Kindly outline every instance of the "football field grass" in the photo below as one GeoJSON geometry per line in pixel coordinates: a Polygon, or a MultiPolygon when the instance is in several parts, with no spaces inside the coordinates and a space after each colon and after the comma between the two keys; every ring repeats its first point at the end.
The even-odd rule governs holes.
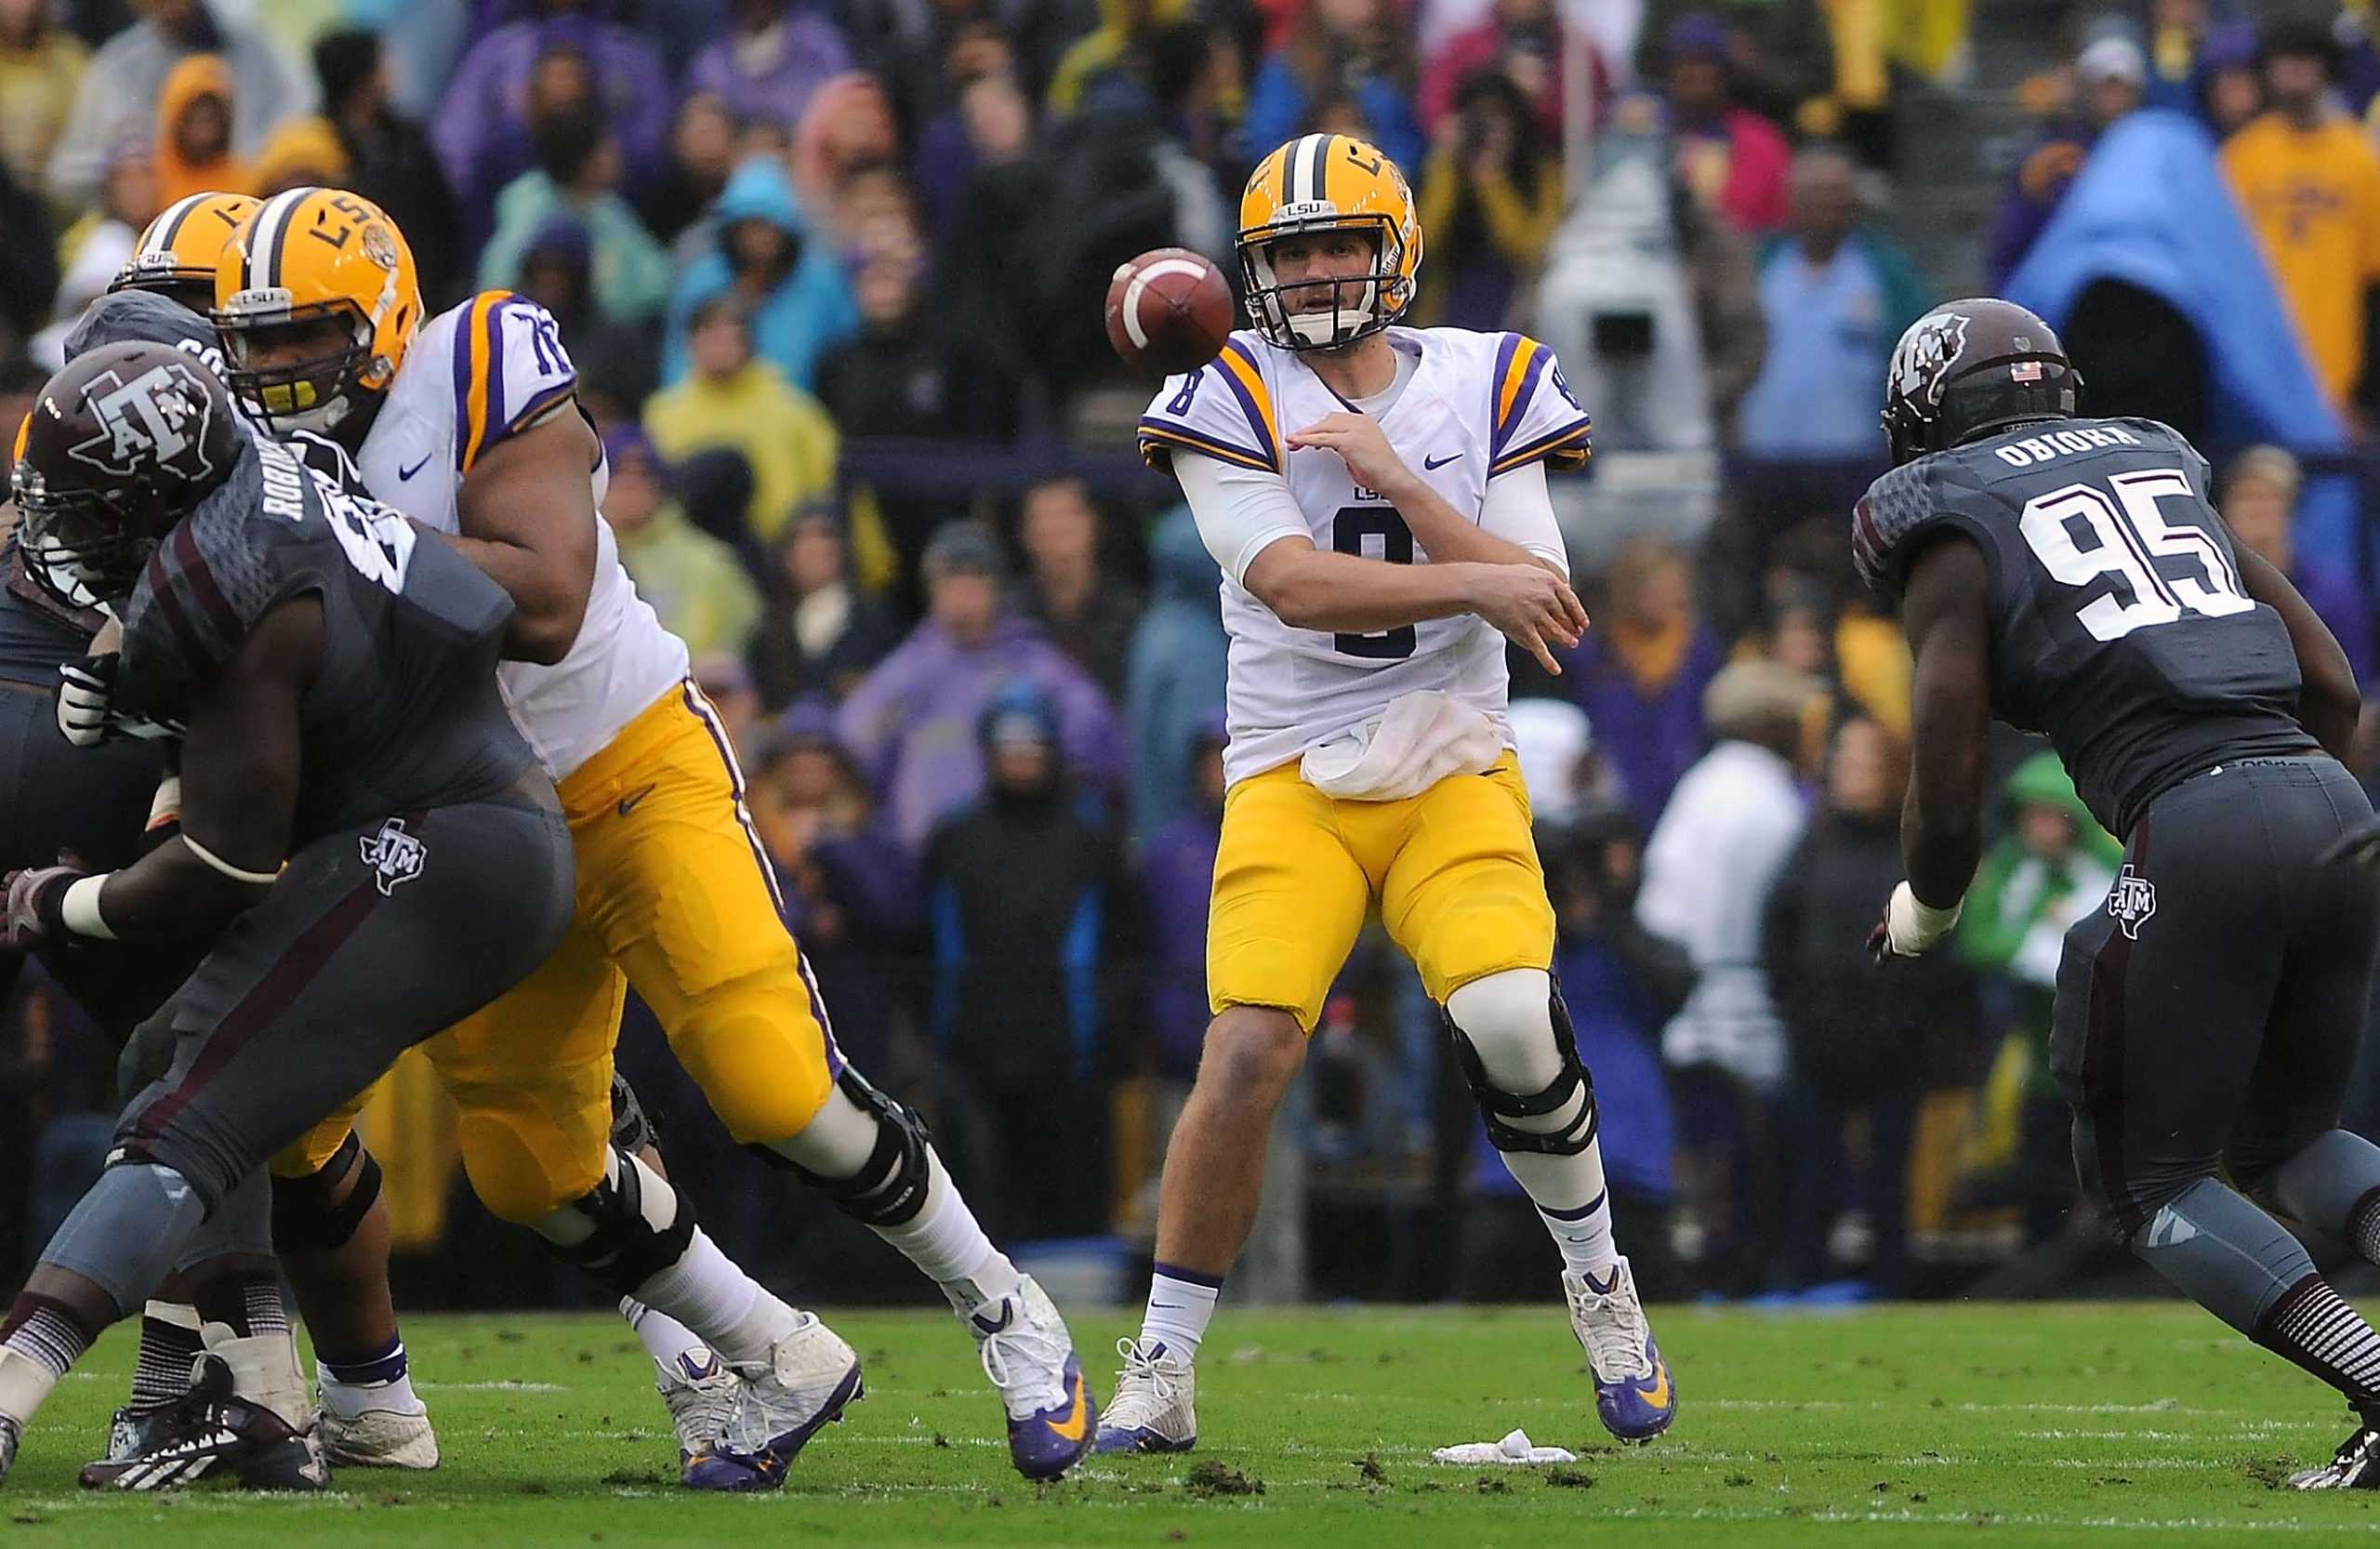
{"type": "MultiPolygon", "coordinates": [[[[2301,1495],[2271,1488],[2285,1471],[2323,1459],[2347,1428],[2341,1406],[2295,1371],[2181,1305],[1946,1305],[1794,1316],[1669,1307],[1654,1317],[1682,1395],[1679,1423],[1659,1444],[1622,1450],[1597,1427],[1581,1359],[1557,1307],[1224,1312],[1201,1361],[1200,1450],[1188,1457],[1100,1460],[1061,1483],[1037,1489],[1009,1472],[996,1408],[965,1336],[942,1315],[862,1312],[831,1317],[866,1360],[869,1397],[813,1443],[779,1495],[701,1498],[676,1489],[674,1450],[641,1355],[616,1321],[593,1316],[413,1317],[405,1333],[446,1451],[436,1474],[341,1473],[326,1497],[253,1497],[204,1487],[178,1496],[101,1496],[74,1489],[73,1469],[95,1450],[129,1368],[130,1326],[112,1333],[44,1412],[0,1501],[0,1543],[15,1549],[544,1545],[1083,1545],[1528,1549],[1607,1542],[1730,1545],[1994,1543],[2064,1544],[2380,1542],[2380,1495],[2301,1495]],[[1514,1426],[1581,1455],[1567,1469],[1485,1469],[1432,1463],[1433,1446],[1496,1438],[1514,1426]]],[[[1123,1316],[1105,1313],[1075,1321],[1104,1395],[1123,1316]]]]}

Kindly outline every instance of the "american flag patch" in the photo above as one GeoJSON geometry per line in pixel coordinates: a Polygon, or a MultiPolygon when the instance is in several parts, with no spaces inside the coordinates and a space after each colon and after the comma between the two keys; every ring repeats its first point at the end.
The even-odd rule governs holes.
{"type": "Polygon", "coordinates": [[[2037,382],[2043,378],[2043,374],[2041,363],[2034,361],[2022,361],[2014,364],[2011,368],[2012,380],[2018,382],[2037,382]]]}

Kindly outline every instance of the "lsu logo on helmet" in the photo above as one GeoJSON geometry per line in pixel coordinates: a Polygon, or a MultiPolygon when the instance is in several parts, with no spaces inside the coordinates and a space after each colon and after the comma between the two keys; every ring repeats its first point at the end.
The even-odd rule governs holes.
{"type": "Polygon", "coordinates": [[[1410,189],[1400,170],[1378,149],[1351,136],[1312,133],[1278,147],[1253,169],[1243,194],[1236,244],[1251,317],[1263,337],[1277,347],[1297,350],[1337,348],[1388,326],[1412,305],[1423,242],[1410,189]],[[1285,240],[1342,232],[1360,232],[1372,243],[1372,262],[1363,274],[1282,283],[1276,266],[1275,250],[1285,240]]]}
{"type": "Polygon", "coordinates": [[[326,433],[390,388],[423,318],[416,265],[402,232],[377,205],[350,192],[302,187],[274,196],[254,211],[234,233],[215,275],[214,320],[224,339],[231,387],[278,434],[301,430],[326,433]],[[269,364],[261,360],[267,346],[294,336],[308,340],[309,352],[292,360],[276,349],[269,364]]]}

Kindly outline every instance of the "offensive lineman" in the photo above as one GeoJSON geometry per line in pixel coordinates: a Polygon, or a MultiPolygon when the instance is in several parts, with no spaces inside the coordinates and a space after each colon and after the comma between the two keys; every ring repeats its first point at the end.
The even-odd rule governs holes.
{"type": "MultiPolygon", "coordinates": [[[[842,1060],[812,977],[783,921],[774,877],[745,806],[743,779],[716,713],[689,679],[687,651],[636,595],[599,516],[601,450],[575,400],[577,379],[550,314],[520,296],[491,291],[425,323],[403,237],[375,205],[337,190],[298,189],[272,197],[235,236],[218,275],[217,311],[236,392],[269,424],[318,431],[350,453],[372,494],[443,534],[503,587],[519,606],[502,682],[511,712],[560,788],[579,862],[578,914],[559,952],[520,987],[427,1048],[461,1108],[460,1145],[474,1188],[496,1214],[532,1226],[628,1295],[655,1274],[691,1278],[697,1297],[741,1297],[742,1272],[713,1285],[707,1265],[679,1262],[692,1221],[651,1168],[607,1145],[612,1047],[631,983],[733,1135],[764,1159],[796,1172],[903,1252],[942,1288],[1003,1397],[1012,1463],[1028,1477],[1054,1477],[1090,1450],[1096,1411],[1064,1324],[1047,1296],[992,1245],[943,1166],[918,1116],[868,1084],[842,1060]]],[[[732,1410],[687,1464],[687,1484],[715,1489],[774,1489],[805,1442],[860,1392],[858,1359],[846,1344],[779,1304],[759,1304],[735,1370],[732,1410]]],[[[336,1121],[310,1135],[292,1169],[317,1165],[345,1136],[336,1121]]],[[[649,1344],[697,1343],[671,1322],[628,1309],[649,1344]]]]}
{"type": "Polygon", "coordinates": [[[1602,1422],[1622,1439],[1648,1440],[1672,1423],[1675,1393],[1611,1232],[1592,1088],[1550,969],[1554,931],[1507,717],[1506,638],[1547,665],[1586,628],[1546,489],[1544,467],[1583,464],[1591,429],[1545,347],[1518,335],[1392,328],[1412,299],[1422,242],[1405,178],[1378,150],[1345,135],[1312,134],[1281,146],[1256,166],[1243,196],[1237,245],[1253,322],[1208,367],[1168,380],[1139,425],[1143,456],[1176,476],[1219,566],[1230,651],[1226,801],[1210,919],[1208,985],[1215,1020],[1164,1168],[1154,1276],[1141,1337],[1118,1344],[1127,1364],[1097,1443],[1101,1451],[1188,1451],[1196,1443],[1193,1360],[1258,1203],[1267,1134],[1329,987],[1373,904],[1436,1000],[1489,1135],[1556,1240],[1574,1332],[1588,1351],[1602,1422]]]}
{"type": "Polygon", "coordinates": [[[1901,840],[1909,870],[1870,941],[1880,959],[1924,952],[1953,928],[1978,858],[1986,726],[1991,716],[2047,735],[2098,822],[2126,841],[2124,866],[2103,908],[2069,930],[2058,973],[2050,1062],[2074,1115],[2073,1151],[2082,1184],[2131,1251],[2223,1321],[2345,1394],[2358,1423],[2331,1463],[2293,1477],[2296,1489],[2380,1488],[2380,1335],[2338,1295],[2268,1205],[2380,1261],[2380,1149],[2336,1125],[2358,1050],[2380,914],[2380,882],[2358,868],[2320,864],[2370,819],[2371,805],[2343,764],[2360,699],[2344,652],[2288,580],[2231,536],[2210,500],[2208,464],[2178,433],[2152,420],[2077,417],[2081,379],[2043,320],[2003,299],[1948,302],[1910,327],[1893,353],[1884,422],[1896,468],[1874,483],[1853,516],[1853,554],[1864,579],[1900,597],[1914,659],[1913,767],[1901,840]]]}

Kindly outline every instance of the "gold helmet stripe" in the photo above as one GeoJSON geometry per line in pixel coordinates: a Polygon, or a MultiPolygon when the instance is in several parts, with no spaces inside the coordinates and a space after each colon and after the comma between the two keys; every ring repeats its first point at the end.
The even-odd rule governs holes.
{"type": "Polygon", "coordinates": [[[243,289],[273,288],[281,285],[281,261],[288,226],[298,206],[319,190],[309,187],[289,190],[270,199],[258,213],[247,252],[243,289]]]}
{"type": "Polygon", "coordinates": [[[147,256],[171,253],[182,226],[201,204],[215,196],[211,191],[201,191],[185,196],[165,210],[152,222],[139,249],[139,254],[147,256]]]}

